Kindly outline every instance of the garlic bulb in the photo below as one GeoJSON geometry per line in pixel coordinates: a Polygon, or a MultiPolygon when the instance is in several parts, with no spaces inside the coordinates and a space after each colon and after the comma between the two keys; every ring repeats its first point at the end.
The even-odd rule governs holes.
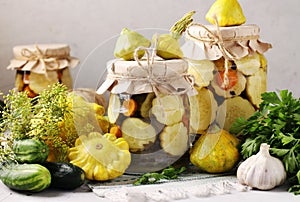
{"type": "Polygon", "coordinates": [[[273,157],[269,154],[269,150],[270,146],[263,142],[260,146],[260,150],[257,154],[250,157],[240,164],[237,171],[237,177],[240,183],[247,185],[253,188],[256,188],[262,190],[268,190],[273,188],[279,185],[283,184],[286,178],[286,172],[284,168],[283,163],[277,158],[273,157]]]}

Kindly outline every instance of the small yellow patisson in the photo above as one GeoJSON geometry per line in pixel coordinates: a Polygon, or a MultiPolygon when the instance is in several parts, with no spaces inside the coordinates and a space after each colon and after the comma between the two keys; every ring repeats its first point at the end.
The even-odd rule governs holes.
{"type": "Polygon", "coordinates": [[[230,171],[236,164],[239,159],[239,152],[237,146],[239,144],[239,140],[233,135],[223,129],[219,129],[215,126],[211,126],[216,131],[209,131],[208,133],[201,135],[192,148],[190,152],[190,159],[191,163],[198,167],[202,170],[209,173],[221,173],[230,171]]]}
{"type": "MultiPolygon", "coordinates": [[[[117,58],[122,58],[125,60],[133,60],[134,58],[134,54],[135,50],[139,47],[150,47],[151,43],[151,41],[146,38],[142,35],[137,32],[127,29],[129,28],[125,28],[123,29],[122,29],[121,33],[118,39],[117,40],[114,51],[114,56],[117,58]]],[[[145,51],[138,51],[138,58],[140,58],[144,55],[145,51]]]]}
{"type": "Polygon", "coordinates": [[[206,20],[210,22],[212,24],[216,24],[216,19],[218,22],[219,26],[223,27],[230,26],[240,25],[245,23],[246,19],[244,15],[241,7],[238,1],[236,0],[216,0],[212,6],[210,8],[207,14],[206,15],[206,20]]]}

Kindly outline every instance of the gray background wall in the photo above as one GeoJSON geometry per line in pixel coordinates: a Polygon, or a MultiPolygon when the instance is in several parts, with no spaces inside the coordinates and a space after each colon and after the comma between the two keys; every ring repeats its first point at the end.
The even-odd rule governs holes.
{"type": "MultiPolygon", "coordinates": [[[[123,27],[138,30],[146,35],[166,30],[185,13],[191,10],[196,10],[195,21],[204,24],[208,24],[204,16],[214,0],[108,0],[0,0],[0,90],[5,92],[13,87],[15,72],[6,70],[9,60],[13,58],[12,48],[16,45],[38,43],[66,43],[70,45],[72,55],[78,57],[81,61],[81,65],[72,70],[75,87],[89,87],[96,88],[99,80],[105,73],[105,62],[113,57],[113,46],[116,38],[123,27]]],[[[249,24],[255,23],[261,27],[261,40],[272,44],[273,48],[265,54],[269,62],[268,79],[268,90],[290,89],[296,96],[300,96],[299,84],[300,80],[300,57],[299,52],[300,46],[299,29],[300,5],[299,0],[287,0],[283,1],[275,0],[239,0],[249,24]]]]}

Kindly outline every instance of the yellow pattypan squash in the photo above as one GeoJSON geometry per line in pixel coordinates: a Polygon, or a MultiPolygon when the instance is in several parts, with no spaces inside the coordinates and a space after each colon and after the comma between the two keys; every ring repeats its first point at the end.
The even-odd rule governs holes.
{"type": "Polygon", "coordinates": [[[209,132],[200,136],[200,138],[196,141],[195,145],[191,148],[190,159],[191,163],[203,170],[209,173],[220,173],[230,171],[235,165],[239,159],[239,152],[237,148],[239,142],[237,138],[233,135],[222,129],[214,129],[214,131],[209,132]]]}
{"type": "MultiPolygon", "coordinates": [[[[180,46],[179,39],[175,38],[170,34],[162,34],[158,36],[157,43],[157,55],[165,59],[178,59],[183,58],[183,53],[180,46]]],[[[153,41],[157,40],[155,39],[157,38],[153,37],[153,41]]]]}
{"type": "Polygon", "coordinates": [[[122,138],[118,138],[114,135],[109,133],[103,135],[97,132],[93,132],[86,136],[82,135],[78,137],[75,143],[75,147],[70,148],[68,157],[71,163],[83,169],[86,175],[86,179],[92,180],[103,181],[113,179],[122,175],[125,171],[129,165],[131,161],[131,156],[129,151],[129,147],[126,141],[122,138]]]}
{"type": "MultiPolygon", "coordinates": [[[[123,58],[125,60],[132,60],[134,59],[134,55],[135,49],[141,46],[142,47],[150,47],[151,43],[150,40],[149,40],[142,35],[137,32],[130,30],[127,28],[123,28],[118,39],[117,40],[115,47],[114,52],[115,57],[119,58],[123,58]]],[[[138,58],[140,58],[144,55],[145,51],[138,51],[138,58]]]]}
{"type": "MultiPolygon", "coordinates": [[[[63,120],[58,121],[58,126],[60,129],[60,134],[55,138],[48,138],[46,141],[47,145],[49,146],[50,152],[48,156],[47,161],[52,162],[67,161],[67,151],[69,147],[73,147],[76,139],[78,135],[85,134],[92,131],[96,130],[100,130],[104,133],[108,132],[109,124],[110,124],[108,120],[104,115],[105,113],[105,107],[96,103],[91,103],[87,101],[82,97],[74,92],[70,92],[67,99],[68,105],[67,111],[63,116],[63,120]],[[56,144],[55,141],[65,142],[65,147],[56,144]]],[[[34,119],[35,122],[40,119],[34,119]]],[[[38,124],[44,124],[42,123],[35,123],[38,124]]]]}
{"type": "Polygon", "coordinates": [[[179,40],[182,34],[186,29],[189,24],[193,21],[192,17],[195,13],[195,11],[191,11],[186,14],[178,21],[171,27],[170,32],[169,34],[162,34],[158,35],[158,36],[154,35],[152,40],[154,45],[155,44],[157,39],[157,50],[156,52],[157,56],[161,57],[164,59],[178,59],[183,58],[184,55],[181,49],[180,43],[179,40]]]}
{"type": "Polygon", "coordinates": [[[219,26],[224,27],[229,26],[240,25],[245,23],[246,19],[244,15],[241,7],[238,1],[236,0],[216,0],[214,4],[211,7],[206,15],[206,20],[208,20],[211,24],[215,24],[215,20],[217,20],[219,25],[219,26]]]}

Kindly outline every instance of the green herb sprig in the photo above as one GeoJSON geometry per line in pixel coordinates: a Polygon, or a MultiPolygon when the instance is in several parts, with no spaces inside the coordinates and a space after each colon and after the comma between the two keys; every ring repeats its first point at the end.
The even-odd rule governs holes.
{"type": "Polygon", "coordinates": [[[7,95],[3,96],[5,104],[4,108],[1,110],[2,118],[0,122],[0,139],[1,143],[0,148],[0,161],[7,160],[13,160],[13,155],[11,150],[11,146],[14,139],[19,139],[34,138],[50,142],[52,142],[54,150],[59,151],[61,159],[57,160],[63,161],[67,159],[67,151],[70,145],[75,142],[77,136],[74,124],[72,124],[74,130],[66,130],[68,129],[65,125],[65,118],[69,116],[71,121],[73,121],[71,114],[72,110],[69,106],[69,103],[67,99],[68,95],[68,90],[66,86],[62,84],[57,83],[44,90],[35,98],[31,98],[27,96],[27,92],[18,92],[11,90],[7,95]],[[61,137],[62,131],[64,134],[64,139],[61,137]]]}
{"type": "Polygon", "coordinates": [[[4,105],[1,109],[0,114],[1,112],[0,129],[0,162],[14,160],[14,154],[12,150],[12,143],[14,139],[22,139],[26,137],[26,135],[30,130],[30,120],[32,116],[32,104],[31,99],[29,99],[26,92],[22,92],[18,93],[12,89],[8,94],[3,96],[4,101],[4,105]]]}
{"type": "Polygon", "coordinates": [[[1,131],[2,132],[9,130],[13,134],[13,138],[17,138],[20,139],[25,138],[25,134],[30,131],[30,120],[32,116],[32,100],[28,98],[27,93],[25,92],[21,92],[19,93],[13,90],[10,90],[9,94],[3,96],[5,105],[3,109],[1,109],[2,117],[2,119],[0,123],[1,131]]]}
{"type": "Polygon", "coordinates": [[[262,94],[262,102],[258,110],[248,119],[238,118],[231,127],[230,132],[237,135],[243,140],[241,146],[241,153],[244,159],[249,157],[259,151],[260,144],[265,143],[269,144],[271,154],[280,159],[283,163],[289,179],[289,181],[293,186],[288,190],[296,194],[300,194],[300,100],[293,97],[292,93],[287,90],[281,90],[278,95],[276,92],[267,92],[262,94]]]}
{"type": "Polygon", "coordinates": [[[177,179],[179,175],[185,171],[186,169],[187,168],[183,167],[177,169],[171,166],[170,167],[163,169],[161,173],[154,172],[148,173],[143,174],[140,178],[135,181],[133,185],[139,185],[150,184],[154,184],[161,180],[166,180],[177,179]]]}

